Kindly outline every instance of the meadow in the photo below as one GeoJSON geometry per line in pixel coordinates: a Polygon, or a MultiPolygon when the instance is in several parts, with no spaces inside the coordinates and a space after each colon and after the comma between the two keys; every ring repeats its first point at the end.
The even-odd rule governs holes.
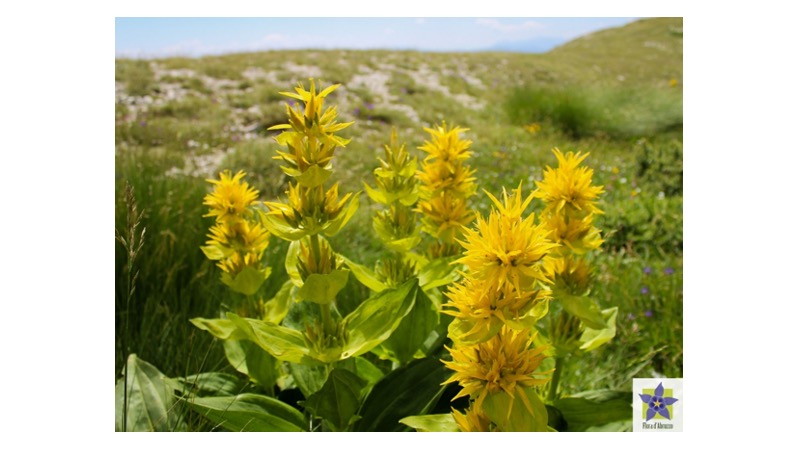
{"type": "MultiPolygon", "coordinates": [[[[592,184],[603,187],[594,224],[601,231],[602,247],[586,256],[595,274],[590,296],[603,311],[617,306],[615,335],[605,346],[564,363],[559,392],[630,392],[632,378],[683,377],[683,96],[682,92],[683,58],[682,18],[644,20],[586,36],[543,54],[322,50],[277,51],[192,58],[115,61],[115,224],[118,238],[115,244],[115,383],[132,353],[171,379],[187,379],[195,373],[224,373],[229,384],[218,388],[220,392],[255,392],[272,396],[298,409],[310,403],[303,389],[262,387],[230,367],[222,342],[189,321],[196,318],[216,318],[236,304],[240,295],[221,283],[219,270],[201,249],[214,222],[204,201],[221,171],[243,171],[263,202],[284,198],[289,176],[274,157],[283,148],[270,128],[287,122],[285,92],[314,78],[319,86],[342,85],[326,97],[326,105],[336,105],[340,121],[355,123],[338,133],[351,142],[336,152],[334,180],[342,191],[359,195],[360,207],[340,233],[328,238],[330,246],[368,268],[392,256],[373,229],[373,216],[384,207],[365,193],[364,183],[375,186],[373,173],[394,128],[409,154],[423,161],[422,145],[430,136],[423,130],[443,123],[468,129],[461,137],[472,141],[470,163],[478,189],[469,206],[486,218],[493,206],[484,190],[496,196],[519,186],[525,196],[536,189],[546,167],[557,167],[552,150],[590,153],[583,164],[594,170],[592,184]]],[[[272,236],[263,259],[272,272],[258,295],[264,299],[274,298],[289,277],[284,262],[290,243],[272,236]]],[[[170,429],[220,430],[204,413],[179,402],[175,407],[181,418],[170,429]]],[[[415,369],[427,362],[390,362],[373,352],[364,356],[379,373],[375,378],[415,369]]],[[[432,414],[447,414],[458,388],[451,384],[426,411],[432,414]]],[[[341,291],[350,299],[368,299],[371,290],[351,276],[341,291]]],[[[609,430],[628,430],[631,423],[618,418],[603,425],[609,430]]],[[[321,427],[359,430],[359,423],[327,424],[321,427]]],[[[372,430],[408,430],[394,421],[388,428],[371,422],[372,430]]],[[[303,309],[292,305],[285,320],[297,320],[303,309]]],[[[370,407],[370,393],[359,409],[362,416],[370,407]]],[[[373,393],[382,385],[369,381],[373,393]]],[[[357,304],[339,306],[353,312],[357,304]]],[[[446,352],[426,355],[446,358],[446,352]]]]}

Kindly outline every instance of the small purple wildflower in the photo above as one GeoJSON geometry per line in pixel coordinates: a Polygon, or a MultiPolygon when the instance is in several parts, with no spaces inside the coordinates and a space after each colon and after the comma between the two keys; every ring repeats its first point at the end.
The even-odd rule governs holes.
{"type": "Polygon", "coordinates": [[[652,268],[650,266],[648,266],[643,269],[644,274],[649,275],[652,273],[652,268]]]}
{"type": "Polygon", "coordinates": [[[374,104],[370,103],[366,103],[365,105],[367,109],[372,110],[374,109],[374,104]]]}
{"type": "Polygon", "coordinates": [[[635,320],[635,315],[632,313],[628,313],[627,318],[627,319],[631,321],[634,320],[635,320]]]}
{"type": "Polygon", "coordinates": [[[148,123],[144,120],[143,120],[139,122],[139,124],[141,127],[145,127],[147,124],[148,123]]]}
{"type": "Polygon", "coordinates": [[[672,275],[674,273],[674,269],[670,267],[668,267],[664,269],[664,274],[667,275],[672,275]]]}
{"type": "Polygon", "coordinates": [[[360,114],[360,108],[356,108],[353,110],[353,114],[357,116],[360,114]]]}
{"type": "Polygon", "coordinates": [[[651,310],[647,310],[644,312],[644,316],[650,318],[653,316],[653,311],[651,310]]]}
{"type": "Polygon", "coordinates": [[[643,286],[640,291],[642,293],[640,294],[646,295],[650,293],[650,291],[648,287],[647,286],[643,286]]]}

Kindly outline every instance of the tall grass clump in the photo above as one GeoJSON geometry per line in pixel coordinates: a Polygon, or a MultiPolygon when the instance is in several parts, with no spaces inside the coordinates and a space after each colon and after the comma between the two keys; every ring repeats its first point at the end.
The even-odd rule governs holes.
{"type": "Polygon", "coordinates": [[[155,86],[155,77],[150,65],[149,61],[143,60],[116,60],[115,67],[115,80],[126,84],[126,93],[133,96],[143,96],[151,93],[155,86]]]}
{"type": "Polygon", "coordinates": [[[665,132],[681,132],[683,120],[682,96],[679,91],[672,89],[655,89],[642,87],[622,89],[599,89],[590,87],[560,86],[526,86],[512,90],[506,99],[504,106],[509,119],[515,124],[524,125],[534,123],[543,123],[558,129],[568,136],[575,139],[596,137],[627,138],[653,135],[665,132]]]}
{"type": "Polygon", "coordinates": [[[119,242],[116,247],[115,265],[117,285],[115,290],[116,318],[115,372],[119,373],[128,353],[135,353],[168,373],[179,374],[199,372],[209,350],[209,362],[220,359],[219,349],[209,348],[213,340],[198,331],[188,323],[189,318],[218,311],[218,304],[209,297],[214,293],[226,293],[212,277],[204,276],[213,269],[195,243],[203,240],[206,229],[202,216],[202,199],[206,193],[203,185],[194,177],[166,176],[162,158],[152,158],[152,152],[132,150],[117,154],[115,226],[119,230],[129,230],[128,219],[131,202],[125,193],[125,185],[129,184],[134,189],[140,220],[139,229],[147,229],[146,238],[136,252],[135,267],[138,272],[134,290],[118,280],[126,280],[131,260],[128,250],[119,242]]]}

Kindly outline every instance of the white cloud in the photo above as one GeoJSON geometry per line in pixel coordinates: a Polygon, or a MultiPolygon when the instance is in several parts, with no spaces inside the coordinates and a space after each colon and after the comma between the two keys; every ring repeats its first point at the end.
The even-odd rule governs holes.
{"type": "Polygon", "coordinates": [[[475,20],[477,24],[484,26],[506,33],[516,33],[524,31],[541,31],[545,29],[544,25],[538,22],[530,20],[515,24],[503,23],[499,20],[495,18],[480,18],[475,20]]]}
{"type": "Polygon", "coordinates": [[[260,43],[267,44],[284,44],[290,41],[289,37],[283,34],[274,33],[263,37],[260,43]]]}

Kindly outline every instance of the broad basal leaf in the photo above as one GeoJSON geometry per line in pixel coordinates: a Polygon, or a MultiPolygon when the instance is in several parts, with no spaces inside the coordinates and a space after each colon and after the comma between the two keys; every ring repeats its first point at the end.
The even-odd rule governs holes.
{"type": "Polygon", "coordinates": [[[175,400],[172,392],[177,386],[152,365],[138,358],[135,354],[131,354],[123,371],[123,375],[117,382],[115,391],[115,431],[179,431],[184,430],[186,426],[179,413],[179,409],[175,408],[175,400]],[[127,385],[125,381],[124,371],[127,371],[127,385]],[[125,403],[127,390],[127,404],[125,403]]]}
{"type": "Polygon", "coordinates": [[[245,374],[253,381],[266,388],[270,388],[275,385],[277,378],[277,363],[275,358],[255,343],[248,340],[224,340],[223,345],[226,357],[233,368],[239,372],[245,374]]]}
{"type": "Polygon", "coordinates": [[[234,375],[220,372],[209,372],[183,377],[179,377],[173,380],[183,385],[183,392],[195,396],[217,396],[236,395],[241,393],[245,389],[246,381],[243,379],[234,375]]]}
{"type": "Polygon", "coordinates": [[[307,399],[304,406],[317,417],[324,419],[331,429],[337,431],[343,431],[353,422],[359,418],[355,415],[360,406],[361,390],[367,384],[355,374],[347,370],[336,368],[329,375],[323,387],[307,399]]]}
{"type": "Polygon", "coordinates": [[[306,424],[302,414],[290,406],[276,399],[256,394],[242,394],[235,396],[183,398],[187,405],[213,423],[225,429],[232,431],[279,431],[290,432],[305,431],[306,424]]]}
{"type": "Polygon", "coordinates": [[[365,400],[359,412],[361,419],[354,425],[354,431],[402,431],[407,428],[400,423],[401,419],[411,416],[424,415],[436,404],[445,388],[442,384],[447,378],[450,372],[446,368],[438,359],[426,358],[413,361],[407,365],[391,372],[374,386],[365,400]]]}
{"type": "Polygon", "coordinates": [[[429,298],[417,289],[414,305],[408,315],[404,317],[395,331],[390,337],[381,344],[384,350],[393,356],[394,360],[404,364],[413,359],[416,352],[423,349],[423,345],[431,333],[436,327],[439,317],[438,311],[429,298]]]}

